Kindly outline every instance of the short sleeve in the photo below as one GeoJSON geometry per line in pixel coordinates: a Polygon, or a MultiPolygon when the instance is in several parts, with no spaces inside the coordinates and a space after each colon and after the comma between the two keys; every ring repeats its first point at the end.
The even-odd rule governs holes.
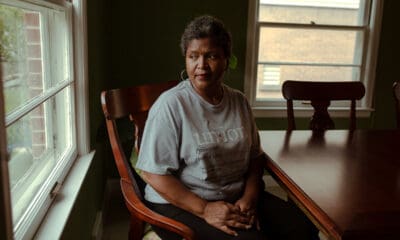
{"type": "Polygon", "coordinates": [[[250,150],[250,158],[252,159],[257,157],[264,153],[261,146],[258,128],[257,127],[255,121],[250,105],[245,97],[243,96],[246,107],[245,105],[248,114],[250,126],[252,144],[250,150]]]}
{"type": "Polygon", "coordinates": [[[171,174],[179,168],[179,156],[178,152],[179,150],[176,123],[174,123],[174,116],[167,103],[161,103],[159,100],[152,108],[149,113],[148,119],[146,122],[143,134],[137,163],[136,164],[136,168],[152,173],[164,175],[167,174],[171,174]]]}

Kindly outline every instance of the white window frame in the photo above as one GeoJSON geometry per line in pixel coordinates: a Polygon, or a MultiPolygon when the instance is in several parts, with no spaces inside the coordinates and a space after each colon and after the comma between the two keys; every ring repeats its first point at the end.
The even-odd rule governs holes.
{"type": "MultiPolygon", "coordinates": [[[[248,98],[254,114],[257,117],[286,117],[286,103],[283,98],[277,101],[256,101],[257,77],[258,47],[259,43],[259,34],[261,26],[270,23],[264,22],[259,22],[258,17],[259,0],[249,0],[248,19],[247,44],[245,74],[245,81],[244,88],[246,97],[248,98]]],[[[373,95],[375,83],[375,73],[377,61],[380,29],[383,10],[383,0],[371,0],[371,4],[367,4],[370,9],[370,18],[369,25],[365,26],[366,30],[365,43],[364,50],[365,52],[360,74],[361,80],[364,84],[366,89],[365,97],[361,100],[357,110],[357,117],[368,117],[373,110],[373,95]]],[[[348,116],[348,110],[342,107],[331,106],[329,111],[333,117],[341,117],[348,116]]],[[[295,115],[301,117],[310,116],[313,111],[311,107],[295,107],[295,115]]],[[[287,25],[295,25],[297,24],[271,23],[271,24],[284,26],[287,25]]],[[[335,28],[334,24],[331,28],[335,28]]],[[[305,24],[298,24],[299,26],[305,24]]]]}
{"type": "MultiPolygon", "coordinates": [[[[0,211],[0,231],[4,236],[4,238],[8,240],[13,239],[12,219],[11,200],[9,184],[9,177],[8,168],[7,153],[6,148],[7,150],[6,138],[5,118],[0,118],[0,211]]],[[[0,116],[4,116],[5,114],[4,105],[0,103],[0,116]]],[[[0,83],[0,100],[4,99],[3,94],[3,84],[0,83]]],[[[2,74],[2,67],[0,63],[0,77],[2,74]]]]}
{"type": "MultiPolygon", "coordinates": [[[[8,172],[8,162],[6,138],[6,122],[15,121],[13,118],[4,119],[5,114],[3,106],[0,106],[0,148],[1,152],[0,157],[0,167],[1,175],[0,183],[1,189],[0,198],[0,211],[6,213],[1,216],[0,229],[5,231],[5,239],[32,239],[36,232],[36,238],[41,238],[37,232],[44,232],[44,236],[49,237],[44,229],[51,229],[53,234],[51,236],[55,238],[61,234],[86,173],[93,158],[94,152],[90,153],[89,114],[87,63],[86,7],[86,0],[73,0],[68,2],[64,0],[21,0],[22,5],[25,2],[40,6],[51,8],[66,8],[70,18],[69,35],[71,46],[71,76],[72,80],[66,85],[70,85],[73,102],[73,125],[76,126],[76,134],[72,132],[75,144],[74,150],[69,156],[69,160],[60,165],[50,177],[46,180],[47,190],[40,193],[42,195],[34,206],[29,212],[22,223],[17,226],[13,226],[11,215],[11,208],[8,172]],[[57,181],[61,187],[60,192],[69,195],[65,195],[55,203],[54,200],[57,196],[49,197],[51,189],[57,181]],[[66,203],[68,211],[65,206],[60,208],[60,203],[66,203]],[[51,222],[42,219],[48,219],[50,214],[51,222]],[[54,229],[57,229],[57,234],[54,233],[54,229]],[[56,218],[57,222],[52,221],[56,218]]],[[[2,83],[0,83],[0,99],[3,103],[3,94],[2,83]]],[[[57,86],[54,93],[59,91],[64,86],[57,86]]],[[[0,0],[5,3],[12,0],[0,0]]]]}

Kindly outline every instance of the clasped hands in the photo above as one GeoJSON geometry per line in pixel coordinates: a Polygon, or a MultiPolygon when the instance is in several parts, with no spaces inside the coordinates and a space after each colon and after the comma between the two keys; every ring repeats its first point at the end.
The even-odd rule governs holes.
{"type": "Polygon", "coordinates": [[[237,232],[234,230],[235,228],[242,229],[247,229],[251,228],[256,221],[256,214],[255,205],[239,199],[235,204],[232,204],[224,201],[208,202],[204,210],[203,217],[207,223],[223,231],[228,234],[236,236],[237,232]]]}

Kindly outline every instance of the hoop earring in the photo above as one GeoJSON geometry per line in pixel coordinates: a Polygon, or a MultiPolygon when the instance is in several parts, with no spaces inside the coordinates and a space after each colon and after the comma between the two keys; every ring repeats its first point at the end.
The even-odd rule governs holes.
{"type": "Polygon", "coordinates": [[[184,76],[184,75],[186,71],[184,68],[180,73],[180,77],[182,81],[186,80],[188,77],[187,73],[186,75],[186,79],[184,76]]]}

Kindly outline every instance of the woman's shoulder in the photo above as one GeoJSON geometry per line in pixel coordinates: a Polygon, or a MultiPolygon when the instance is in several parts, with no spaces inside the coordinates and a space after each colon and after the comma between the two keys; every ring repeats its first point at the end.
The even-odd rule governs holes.
{"type": "Polygon", "coordinates": [[[187,84],[185,81],[182,81],[175,86],[170,89],[167,90],[161,94],[157,100],[157,102],[165,103],[169,103],[170,104],[175,102],[184,95],[186,94],[187,84]]]}
{"type": "Polygon", "coordinates": [[[187,87],[185,81],[182,81],[175,86],[170,89],[167,90],[161,94],[153,105],[152,108],[153,111],[160,111],[161,109],[165,110],[169,109],[173,109],[179,105],[181,101],[182,98],[184,98],[187,87]]]}

